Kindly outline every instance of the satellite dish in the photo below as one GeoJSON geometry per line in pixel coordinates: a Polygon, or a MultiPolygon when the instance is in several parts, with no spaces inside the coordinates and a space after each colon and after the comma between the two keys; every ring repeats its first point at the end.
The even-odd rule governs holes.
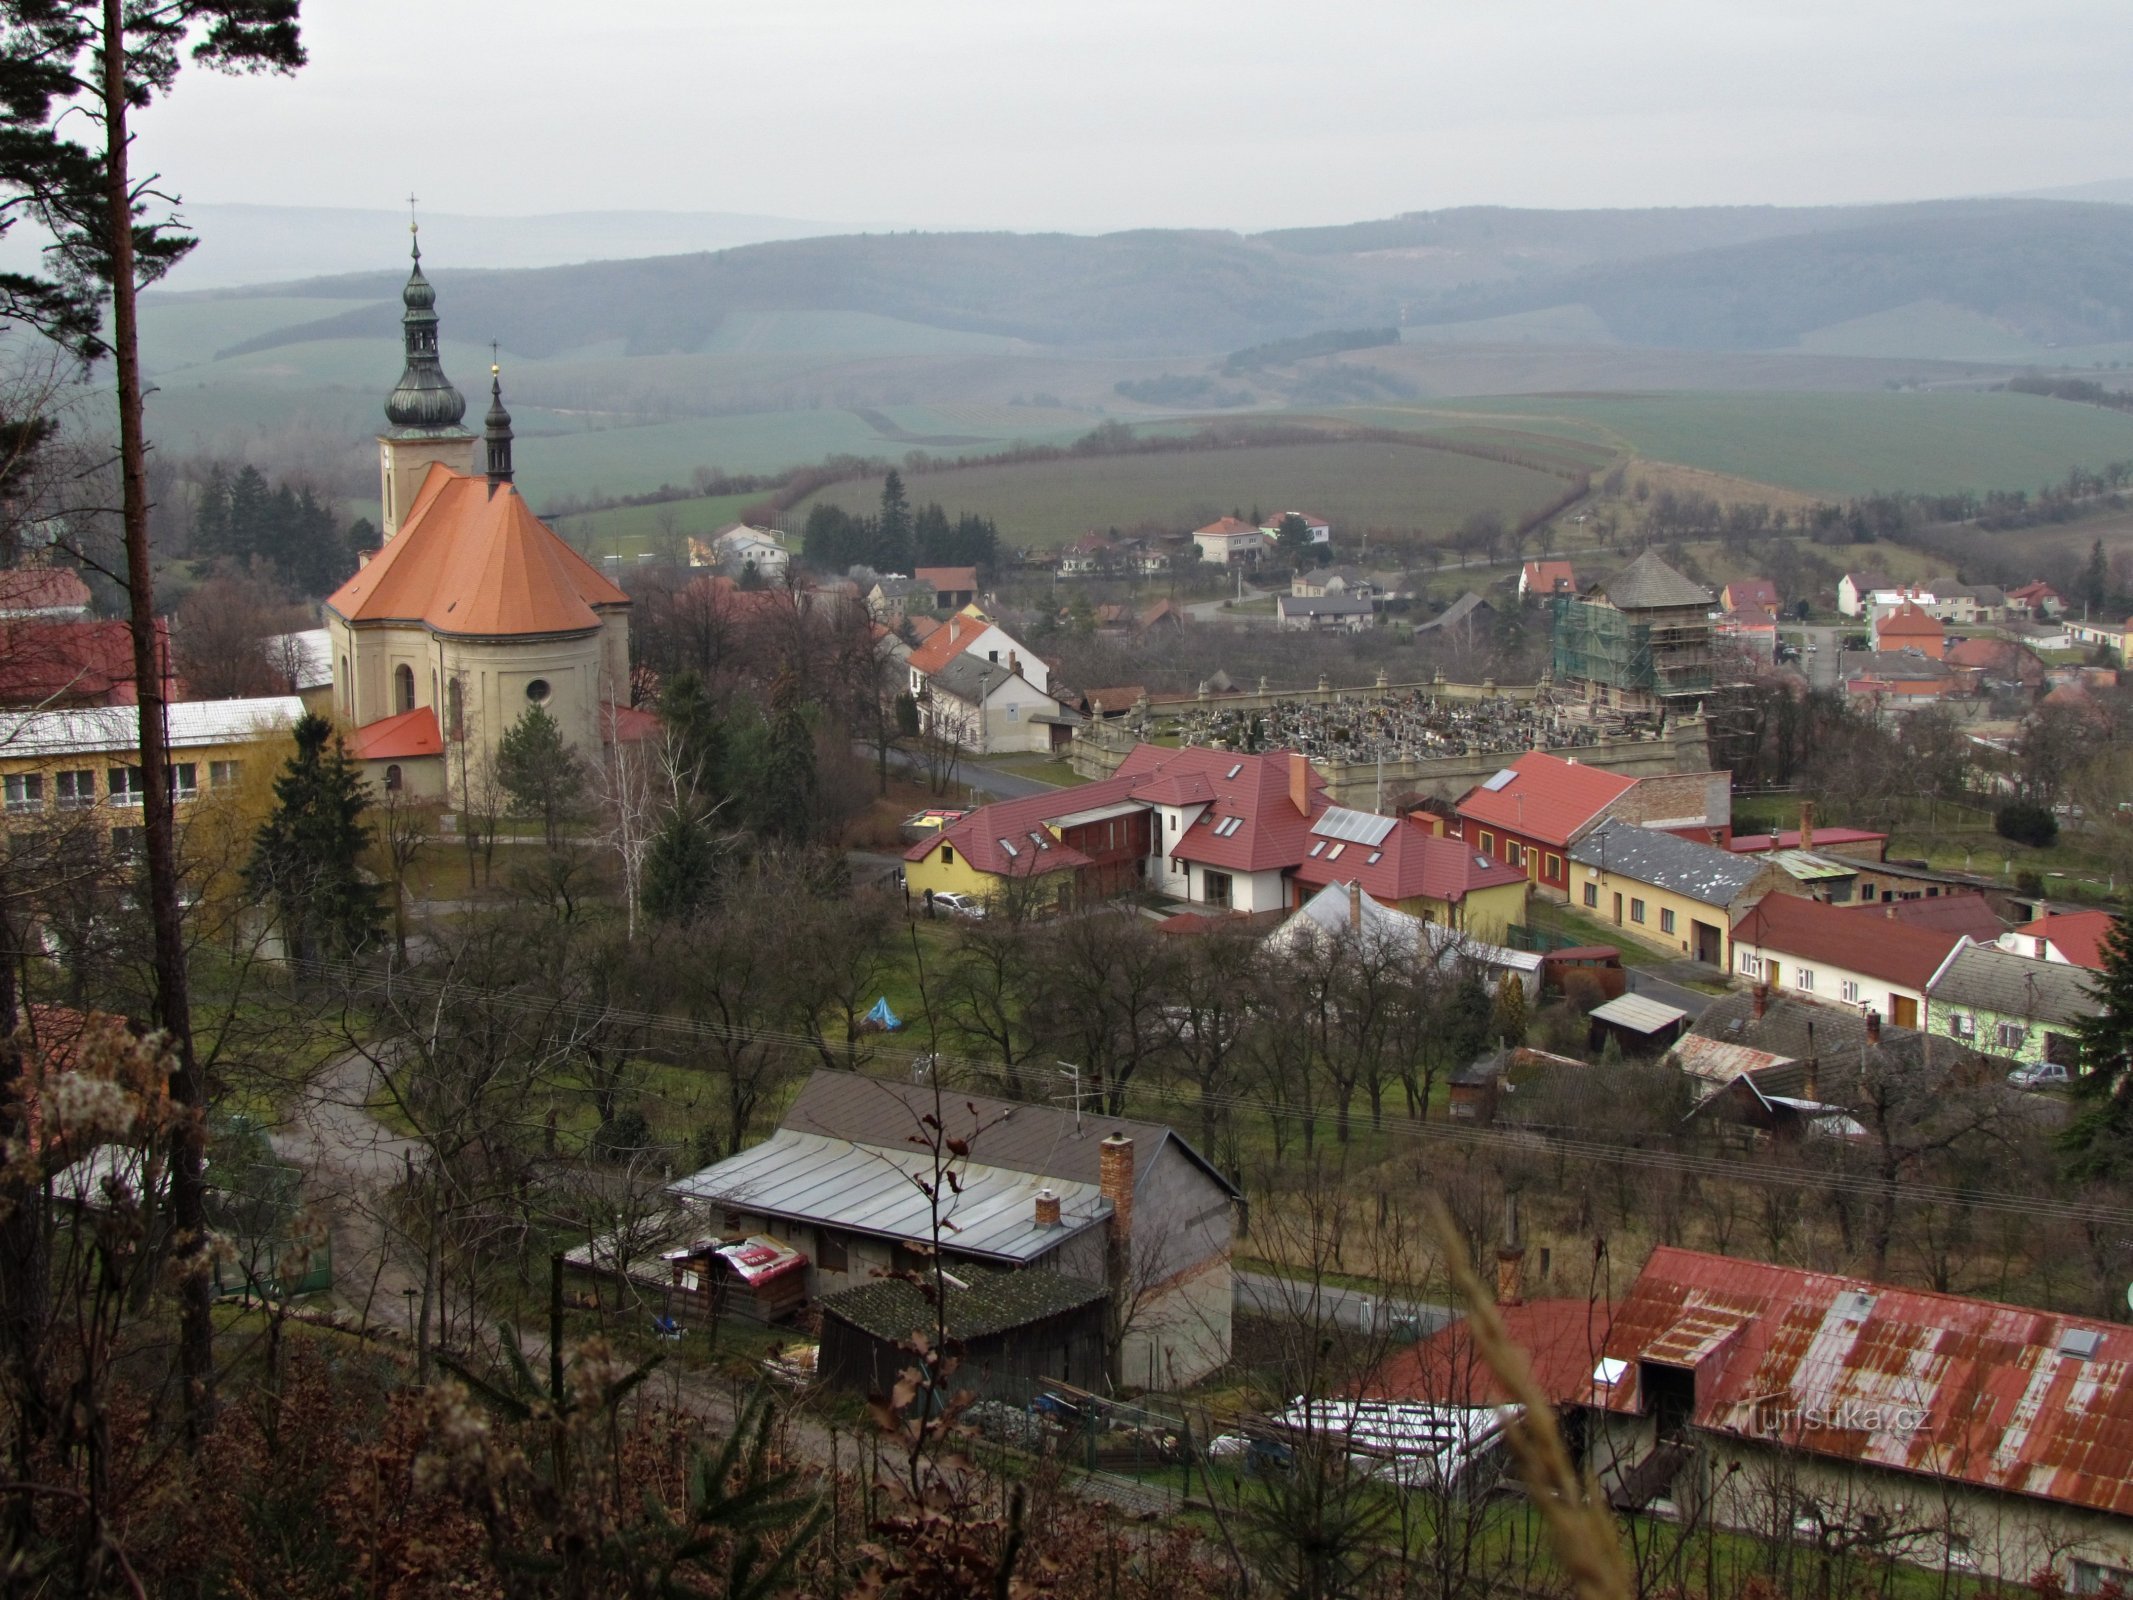
{"type": "Polygon", "coordinates": [[[2127,1293],[2127,1298],[2129,1309],[2133,1309],[2133,1285],[2129,1285],[2127,1293]]]}

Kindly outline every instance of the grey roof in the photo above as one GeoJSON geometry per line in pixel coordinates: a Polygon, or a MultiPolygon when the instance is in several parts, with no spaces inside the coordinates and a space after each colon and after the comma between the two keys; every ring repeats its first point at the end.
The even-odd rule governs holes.
{"type": "Polygon", "coordinates": [[[1593,1020],[1624,1027],[1640,1033],[1654,1033],[1685,1020],[1688,1016],[1687,1011],[1638,994],[1626,993],[1594,1009],[1589,1015],[1593,1020]]]}
{"type": "MultiPolygon", "coordinates": [[[[1115,1130],[1135,1141],[1136,1187],[1145,1180],[1159,1151],[1170,1142],[1233,1198],[1242,1194],[1194,1147],[1167,1125],[1084,1110],[1078,1119],[1071,1107],[1022,1103],[986,1095],[943,1090],[943,1100],[958,1132],[970,1122],[972,1108],[982,1129],[973,1151],[991,1166],[1045,1177],[1095,1186],[1100,1176],[1099,1150],[1102,1140],[1115,1130]]],[[[935,1092],[930,1086],[870,1078],[857,1073],[817,1069],[781,1120],[781,1129],[830,1135],[856,1141],[902,1145],[935,1106],[935,1092]]]]}
{"type": "MultiPolygon", "coordinates": [[[[947,1332],[951,1338],[967,1340],[991,1336],[1074,1311],[1106,1298],[1103,1286],[1048,1270],[988,1271],[961,1267],[953,1275],[966,1286],[946,1285],[947,1332]]],[[[829,1296],[821,1303],[824,1312],[883,1340],[900,1341],[935,1325],[935,1310],[925,1295],[909,1280],[884,1278],[829,1296]]]]}
{"type": "MultiPolygon", "coordinates": [[[[669,1192],[679,1199],[922,1244],[932,1240],[933,1212],[919,1182],[932,1180],[932,1156],[915,1144],[901,1142],[896,1117],[876,1117],[876,1143],[780,1129],[769,1140],[670,1185],[669,1192]]],[[[1094,1183],[1080,1183],[971,1162],[959,1167],[959,1188],[943,1202],[944,1240],[954,1251],[1017,1263],[1029,1263],[1112,1214],[1094,1183]],[[1061,1200],[1062,1224],[1040,1229],[1034,1218],[1037,1193],[1048,1186],[1061,1200]]]]}
{"type": "MultiPolygon", "coordinates": [[[[1543,962],[1539,954],[1489,944],[1383,904],[1358,888],[1355,893],[1362,911],[1362,937],[1397,948],[1411,946],[1418,949],[1425,938],[1438,957],[1464,955],[1484,968],[1537,975],[1543,962]]],[[[1344,934],[1350,925],[1350,890],[1346,884],[1332,883],[1321,889],[1267,938],[1266,948],[1279,953],[1293,952],[1308,941],[1344,934]]]]}
{"type": "Polygon", "coordinates": [[[1276,602],[1284,615],[1362,615],[1372,613],[1375,609],[1372,601],[1360,597],[1338,596],[1309,596],[1279,595],[1276,602]]]}
{"type": "Polygon", "coordinates": [[[898,598],[918,594],[930,595],[936,592],[931,584],[922,583],[912,578],[891,575],[877,579],[874,587],[886,598],[898,598]]]}
{"type": "Polygon", "coordinates": [[[929,683],[972,705],[981,704],[986,697],[1017,675],[1004,664],[992,662],[967,650],[929,676],[929,683]]]}
{"type": "Polygon", "coordinates": [[[1968,945],[1954,951],[1930,986],[1930,998],[1943,1004],[1961,1006],[2027,1020],[2070,1026],[2103,1010],[2091,993],[2088,970],[2066,964],[2041,961],[1986,945],[1968,945]]]}
{"type": "Polygon", "coordinates": [[[1716,907],[1730,907],[1767,869],[1768,863],[1760,856],[1736,853],[1611,818],[1582,837],[1569,851],[1572,860],[1716,907]]]}
{"type": "Polygon", "coordinates": [[[1709,589],[1692,581],[1647,549],[1619,573],[1597,586],[1617,609],[1655,609],[1685,607],[1709,607],[1715,603],[1715,597],[1709,589]]]}
{"type": "Polygon", "coordinates": [[[1477,612],[1493,612],[1494,608],[1480,595],[1472,591],[1467,591],[1454,601],[1438,616],[1415,626],[1414,631],[1418,633],[1446,627],[1464,621],[1477,612]]]}
{"type": "Polygon", "coordinates": [[[1913,679],[1940,679],[1952,676],[1953,669],[1941,660],[1927,656],[1916,648],[1893,651],[1846,652],[1841,667],[1848,674],[1867,672],[1885,676],[1913,679]]]}
{"type": "Polygon", "coordinates": [[[2007,597],[2003,589],[1998,586],[1987,584],[1978,584],[1969,586],[1973,601],[1980,606],[2000,607],[2007,604],[2007,597]]]}
{"type": "MultiPolygon", "coordinates": [[[[1752,992],[1738,991],[1715,997],[1697,1019],[1689,1034],[1769,1053],[1783,1059],[1792,1070],[1780,1083],[1789,1085],[1804,1078],[1802,1063],[1811,1060],[1834,1061],[1856,1058],[1869,1042],[1865,1019],[1853,1008],[1820,1004],[1783,995],[1770,995],[1764,1016],[1754,1016],[1755,997],[1752,992]]],[[[1883,1053],[1899,1060],[1917,1060],[1921,1053],[1921,1037],[1917,1031],[1884,1024],[1879,1037],[1883,1053]]],[[[1774,1080],[1759,1072],[1757,1080],[1768,1089],[1774,1080]]]]}
{"type": "Polygon", "coordinates": [[[1322,584],[1336,577],[1351,585],[1361,582],[1369,581],[1361,569],[1353,565],[1343,564],[1320,569],[1316,573],[1317,581],[1322,584]]]}

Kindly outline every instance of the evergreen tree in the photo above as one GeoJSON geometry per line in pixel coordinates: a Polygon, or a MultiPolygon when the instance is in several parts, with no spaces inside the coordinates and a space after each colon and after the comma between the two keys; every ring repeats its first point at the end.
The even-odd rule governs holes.
{"type": "Polygon", "coordinates": [[[2098,538],[2092,545],[2083,579],[2083,590],[2090,617],[2103,618],[2109,596],[2108,571],[2102,542],[2098,538]]]}
{"type": "Polygon", "coordinates": [[[916,564],[912,514],[900,474],[893,469],[887,474],[882,491],[879,514],[874,525],[874,545],[873,566],[882,571],[909,573],[916,564]]]}
{"type": "Polygon", "coordinates": [[[2133,919],[2116,918],[2102,945],[2103,967],[2089,981],[2089,990],[2103,1010],[2076,1023],[2080,1070],[2072,1087],[2078,1111],[2063,1137],[2073,1173],[2077,1178],[2120,1180],[2133,1173],[2133,919]]]}
{"type": "Polygon", "coordinates": [[[255,555],[265,555],[270,561],[276,553],[274,495],[258,468],[248,465],[241,469],[231,485],[223,554],[240,565],[247,565],[255,555]]]}
{"type": "Polygon", "coordinates": [[[755,789],[755,832],[802,846],[812,838],[817,807],[818,779],[813,729],[796,698],[787,693],[772,720],[761,780],[755,789]]]}
{"type": "Polygon", "coordinates": [[[1276,545],[1283,556],[1293,563],[1300,564],[1311,550],[1312,540],[1308,524],[1302,516],[1293,512],[1285,515],[1278,526],[1276,545]]]}
{"type": "Polygon", "coordinates": [[[942,506],[936,502],[919,509],[913,521],[914,560],[918,565],[960,564],[960,558],[955,549],[953,531],[942,506]]]}
{"type": "Polygon", "coordinates": [[[361,859],[371,836],[362,816],[368,807],[362,779],[327,719],[308,712],[293,729],[297,750],[275,783],[276,809],[259,830],[247,876],[253,895],[276,906],[290,957],[298,962],[345,957],[367,948],[382,933],[383,915],[379,888],[362,872],[361,859]]]}
{"type": "Polygon", "coordinates": [[[1496,993],[1493,1006],[1493,1025],[1495,1037],[1506,1047],[1516,1048],[1525,1044],[1528,1028],[1528,1009],[1523,981],[1515,972],[1503,976],[1496,993]]]}
{"type": "Polygon", "coordinates": [[[497,776],[516,814],[540,818],[549,850],[558,848],[562,824],[577,812],[590,780],[588,771],[554,719],[541,705],[532,705],[497,744],[495,762],[497,776]]]}
{"type": "Polygon", "coordinates": [[[206,484],[202,486],[193,519],[192,549],[196,558],[211,558],[228,554],[229,547],[230,484],[227,472],[219,462],[211,468],[206,484]]]}
{"type": "Polygon", "coordinates": [[[1476,962],[1461,962],[1458,975],[1443,1005],[1438,1034],[1447,1059],[1456,1065],[1472,1062],[1490,1049],[1495,1018],[1492,1000],[1481,969],[1476,962]]]}
{"type": "Polygon", "coordinates": [[[645,862],[642,899],[647,916],[670,922],[688,922],[709,903],[716,874],[716,858],[707,828],[684,807],[670,811],[651,839],[645,862]]]}
{"type": "Polygon", "coordinates": [[[698,673],[686,668],[669,679],[660,695],[659,712],[662,724],[676,745],[677,763],[694,809],[700,817],[708,813],[726,792],[727,743],[725,726],[698,673]]]}

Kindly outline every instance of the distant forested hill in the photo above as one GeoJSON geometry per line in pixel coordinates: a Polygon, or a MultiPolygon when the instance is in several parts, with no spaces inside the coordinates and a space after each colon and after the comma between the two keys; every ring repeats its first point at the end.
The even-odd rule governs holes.
{"type": "MultiPolygon", "coordinates": [[[[1986,200],[1896,206],[1561,212],[1474,208],[1256,236],[1156,229],[1101,236],[982,234],[844,235],[758,244],[723,251],[532,270],[453,272],[442,240],[429,258],[453,323],[530,357],[611,344],[634,356],[699,350],[731,312],[850,311],[1086,353],[1211,355],[1330,329],[1468,323],[1563,306],[1583,306],[1624,344],[1723,350],[1784,349],[1815,330],[1920,303],[1951,307],[2043,345],[2091,345],[2133,339],[2133,207],[2047,200],[1986,200]]],[[[371,300],[372,304],[265,334],[220,353],[229,356],[319,339],[391,337],[399,275],[366,274],[274,288],[276,296],[371,300]]]]}

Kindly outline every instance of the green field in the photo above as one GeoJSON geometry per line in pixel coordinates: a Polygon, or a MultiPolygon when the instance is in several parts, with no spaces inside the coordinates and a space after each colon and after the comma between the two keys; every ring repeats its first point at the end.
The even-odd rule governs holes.
{"type": "MultiPolygon", "coordinates": [[[[1070,541],[1091,527],[1158,525],[1176,530],[1198,526],[1232,511],[1303,509],[1327,518],[1341,535],[1367,527],[1444,534],[1475,510],[1497,510],[1511,520],[1533,512],[1563,492],[1567,483],[1549,472],[1427,448],[1420,443],[1332,442],[1254,446],[1138,456],[1094,457],[923,473],[906,479],[913,503],[940,502],[951,516],[967,511],[993,517],[1008,544],[1040,548],[1070,541]]],[[[878,480],[833,485],[814,498],[857,512],[878,504],[878,480]]],[[[803,523],[812,499],[787,513],[789,527],[803,523]]]]}
{"type": "Polygon", "coordinates": [[[665,520],[671,518],[675,536],[706,535],[740,518],[740,512],[763,499],[760,493],[695,498],[665,503],[622,507],[550,519],[554,528],[589,556],[616,554],[630,560],[641,552],[656,551],[666,541],[665,520]]]}
{"type": "MultiPolygon", "coordinates": [[[[2078,464],[2092,467],[2133,456],[2133,415],[2027,395],[1995,392],[1877,393],[1735,392],[1605,396],[1525,396],[1460,402],[1457,413],[1470,422],[1479,413],[1528,424],[1575,427],[1596,443],[1624,443],[1643,456],[1821,495],[1846,496],[1883,490],[2034,489],[2078,464]]],[[[1416,407],[1422,417],[1452,408],[1416,407]]]]}

